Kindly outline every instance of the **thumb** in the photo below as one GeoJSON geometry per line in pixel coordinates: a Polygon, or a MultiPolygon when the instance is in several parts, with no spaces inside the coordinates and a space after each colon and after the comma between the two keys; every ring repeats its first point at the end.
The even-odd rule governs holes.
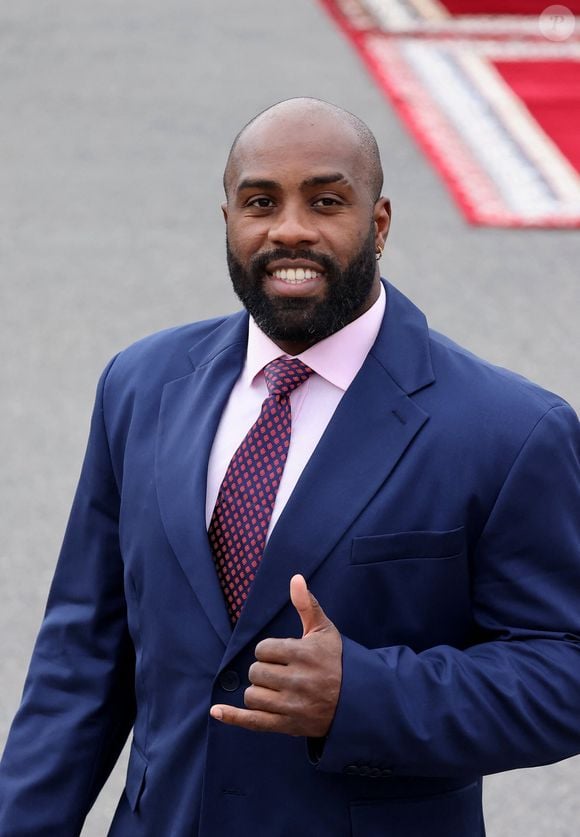
{"type": "Polygon", "coordinates": [[[315,631],[320,630],[331,623],[316,599],[308,589],[306,581],[302,575],[294,575],[290,582],[290,598],[301,619],[303,630],[303,636],[315,631]]]}

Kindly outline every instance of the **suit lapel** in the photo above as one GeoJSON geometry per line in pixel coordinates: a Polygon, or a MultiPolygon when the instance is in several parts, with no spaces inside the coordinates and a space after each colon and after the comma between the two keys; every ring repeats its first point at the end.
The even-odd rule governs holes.
{"type": "Polygon", "coordinates": [[[243,367],[247,338],[247,315],[237,314],[227,320],[189,352],[195,369],[191,374],[165,384],[160,409],[156,456],[156,479],[161,516],[170,543],[185,575],[218,635],[226,645],[231,637],[231,627],[208,542],[205,521],[205,506],[208,458],[219,420],[229,394],[243,367]]]}
{"type": "Polygon", "coordinates": [[[359,373],[344,396],[297,484],[269,539],[263,559],[223,661],[224,666],[288,603],[290,577],[298,572],[310,577],[377,492],[429,417],[408,395],[431,383],[434,378],[430,361],[426,324],[422,314],[389,285],[387,312],[377,340],[359,373]]]}

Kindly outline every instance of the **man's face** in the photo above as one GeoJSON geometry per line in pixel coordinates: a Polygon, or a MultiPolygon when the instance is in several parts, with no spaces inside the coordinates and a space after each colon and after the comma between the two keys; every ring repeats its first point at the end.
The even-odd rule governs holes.
{"type": "Polygon", "coordinates": [[[228,203],[223,207],[227,223],[227,257],[234,290],[263,331],[290,353],[297,353],[341,328],[369,308],[379,295],[379,276],[375,255],[378,243],[384,243],[389,223],[388,204],[383,198],[375,203],[362,167],[364,159],[352,130],[338,130],[326,117],[311,126],[308,119],[278,116],[251,127],[240,143],[228,182],[228,203]]]}

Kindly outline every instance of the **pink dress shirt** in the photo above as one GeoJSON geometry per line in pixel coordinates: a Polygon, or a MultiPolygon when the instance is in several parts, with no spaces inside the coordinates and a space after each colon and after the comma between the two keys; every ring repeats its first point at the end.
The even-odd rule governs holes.
{"type": "MultiPolygon", "coordinates": [[[[380,296],[368,311],[340,330],[316,344],[297,356],[315,372],[310,378],[291,394],[292,430],[288,455],[275,503],[268,534],[273,528],[342,397],[361,367],[379,332],[386,305],[386,292],[381,284],[380,296]]],[[[246,361],[241,374],[234,386],[221,417],[209,458],[206,498],[206,526],[209,526],[219,489],[230,460],[250,428],[259,416],[262,403],[268,393],[262,369],[270,362],[279,357],[288,357],[250,318],[246,361]]]]}

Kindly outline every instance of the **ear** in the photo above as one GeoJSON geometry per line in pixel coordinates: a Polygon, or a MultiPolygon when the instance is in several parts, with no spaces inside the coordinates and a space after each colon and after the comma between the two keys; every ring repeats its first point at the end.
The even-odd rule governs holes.
{"type": "Polygon", "coordinates": [[[391,207],[390,200],[385,197],[380,197],[376,202],[374,208],[373,216],[375,228],[375,232],[376,244],[383,248],[390,228],[391,218],[391,207]]]}
{"type": "Polygon", "coordinates": [[[225,202],[221,204],[221,208],[224,219],[227,225],[228,213],[227,202],[225,202]]]}

